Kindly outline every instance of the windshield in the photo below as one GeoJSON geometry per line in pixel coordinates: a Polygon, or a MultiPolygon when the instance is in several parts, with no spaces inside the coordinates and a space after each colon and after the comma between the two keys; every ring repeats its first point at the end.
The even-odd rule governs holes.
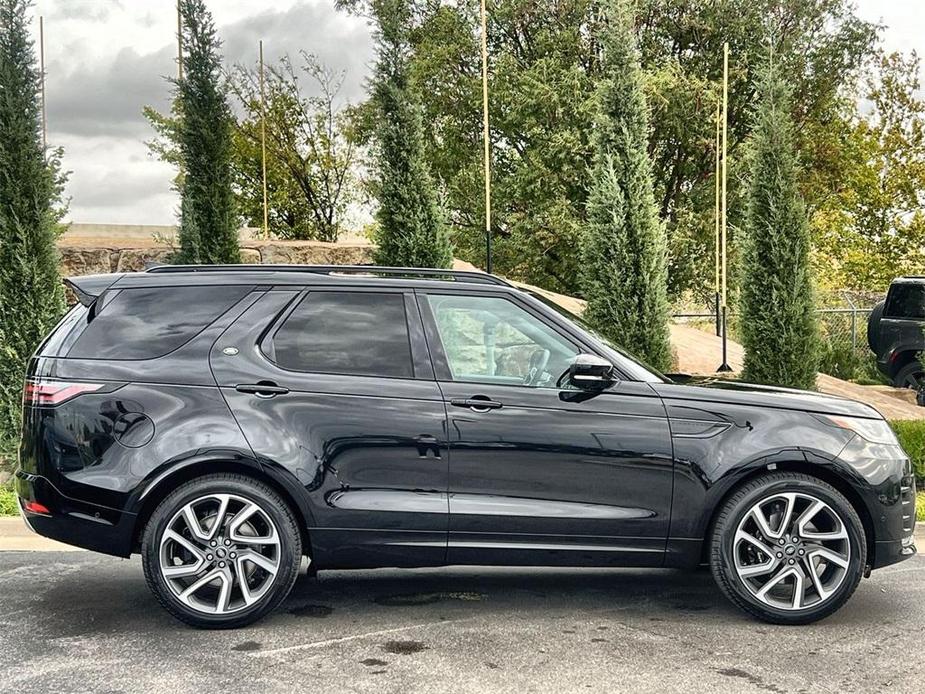
{"type": "Polygon", "coordinates": [[[607,350],[613,353],[609,356],[618,368],[625,372],[633,379],[645,382],[666,382],[670,380],[656,370],[650,367],[636,357],[598,333],[580,317],[564,308],[549,298],[539,293],[528,289],[523,289],[527,294],[558,314],[565,320],[592,336],[607,350]]]}

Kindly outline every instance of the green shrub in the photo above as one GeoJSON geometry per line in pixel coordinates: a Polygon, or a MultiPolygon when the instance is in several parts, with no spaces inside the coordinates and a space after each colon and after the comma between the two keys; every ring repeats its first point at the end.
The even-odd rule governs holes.
{"type": "Polygon", "coordinates": [[[814,312],[809,257],[810,238],[807,212],[799,187],[800,173],[796,149],[797,132],[792,117],[792,90],[782,70],[770,62],[759,83],[758,104],[749,149],[748,165],[750,176],[746,197],[747,203],[741,242],[742,247],[740,313],[744,350],[743,377],[746,381],[811,389],[815,384],[819,352],[817,319],[814,312]]]}
{"type": "Polygon", "coordinates": [[[7,485],[2,485],[0,488],[0,516],[9,516],[18,514],[16,495],[12,488],[7,485]]]}
{"type": "Polygon", "coordinates": [[[594,138],[593,182],[587,202],[587,226],[584,234],[582,288],[588,304],[583,317],[604,336],[613,340],[657,369],[665,371],[671,369],[672,357],[668,328],[666,232],[654,198],[652,164],[648,151],[649,114],[634,27],[633,3],[623,0],[611,0],[601,5],[604,22],[599,38],[604,53],[597,95],[598,109],[594,138]]]}
{"type": "Polygon", "coordinates": [[[918,522],[925,522],[925,492],[920,492],[917,494],[916,513],[918,522]]]}
{"type": "Polygon", "coordinates": [[[925,420],[910,420],[908,421],[894,421],[890,422],[903,448],[912,460],[913,469],[920,488],[925,482],[925,420]]]}

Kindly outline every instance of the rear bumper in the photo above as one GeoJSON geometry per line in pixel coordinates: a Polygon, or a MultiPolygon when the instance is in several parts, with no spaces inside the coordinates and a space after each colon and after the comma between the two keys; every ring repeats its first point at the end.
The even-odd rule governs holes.
{"type": "Polygon", "coordinates": [[[45,478],[18,470],[14,479],[15,489],[19,497],[20,510],[27,525],[37,534],[63,543],[114,556],[127,557],[131,554],[135,518],[134,514],[120,512],[71,499],[63,495],[45,478]],[[33,513],[24,509],[25,503],[31,501],[38,502],[49,510],[49,514],[33,513]]]}

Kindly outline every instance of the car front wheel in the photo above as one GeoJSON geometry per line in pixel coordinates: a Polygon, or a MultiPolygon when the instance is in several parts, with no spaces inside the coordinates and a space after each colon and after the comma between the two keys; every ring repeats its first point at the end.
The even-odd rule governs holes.
{"type": "Polygon", "coordinates": [[[842,494],[825,482],[804,474],[779,472],[765,475],[743,484],[725,503],[714,525],[711,552],[711,570],[720,588],[733,603],[762,620],[782,624],[804,624],[813,622],[832,614],[848,600],[858,585],[866,562],[866,543],[863,527],[855,510],[842,494]]]}
{"type": "Polygon", "coordinates": [[[301,556],[301,540],[296,520],[286,503],[268,486],[246,477],[232,474],[216,474],[192,480],[172,492],[155,510],[145,528],[142,546],[144,573],[149,586],[161,604],[178,619],[194,626],[208,628],[233,628],[250,624],[270,612],[287,596],[297,577],[301,556]]]}

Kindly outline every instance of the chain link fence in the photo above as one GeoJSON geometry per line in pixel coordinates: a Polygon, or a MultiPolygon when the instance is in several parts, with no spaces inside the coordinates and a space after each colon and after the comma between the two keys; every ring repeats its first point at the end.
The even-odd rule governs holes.
{"type": "MultiPolygon", "coordinates": [[[[820,355],[820,371],[838,378],[869,384],[886,382],[876,367],[876,358],[867,343],[867,323],[872,310],[884,297],[883,293],[869,292],[842,291],[823,294],[817,297],[817,303],[823,307],[816,309],[821,344],[820,355]]],[[[672,319],[719,335],[719,324],[715,308],[673,313],[672,319]]],[[[729,339],[740,342],[740,315],[730,306],[727,310],[727,332],[729,339]]]]}

